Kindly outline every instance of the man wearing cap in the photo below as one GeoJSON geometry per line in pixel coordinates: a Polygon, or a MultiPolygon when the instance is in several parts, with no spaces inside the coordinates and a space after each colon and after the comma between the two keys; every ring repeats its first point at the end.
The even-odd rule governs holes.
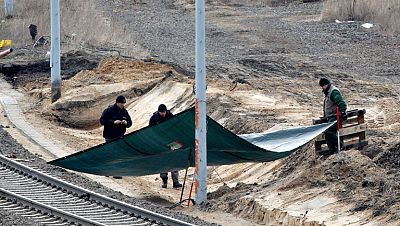
{"type": "MultiPolygon", "coordinates": [[[[104,125],[103,136],[106,142],[109,142],[115,139],[122,137],[125,133],[127,128],[131,127],[132,125],[131,117],[125,107],[126,100],[124,96],[118,96],[115,103],[104,110],[101,116],[100,121],[101,124],[104,125]]],[[[113,178],[117,179],[121,179],[121,176],[114,176],[113,178]]]]}
{"type": "Polygon", "coordinates": [[[132,125],[131,117],[125,107],[126,100],[124,96],[118,96],[115,103],[104,110],[100,119],[100,124],[104,125],[103,136],[106,142],[108,142],[121,137],[125,134],[127,128],[131,127],[132,125]]]}
{"type": "MultiPolygon", "coordinates": [[[[336,108],[339,107],[340,115],[340,120],[347,120],[347,116],[346,111],[347,107],[345,102],[339,89],[332,84],[331,85],[331,81],[325,78],[321,78],[319,83],[325,96],[323,109],[324,111],[324,119],[328,122],[332,122],[337,120],[336,112],[336,108]]],[[[337,150],[337,123],[331,127],[324,132],[327,145],[328,145],[328,155],[335,153],[337,150]]],[[[343,147],[343,141],[341,138],[340,142],[341,147],[343,147]]]]}
{"type": "MultiPolygon", "coordinates": [[[[160,104],[158,107],[158,111],[154,112],[149,122],[149,126],[155,125],[167,120],[173,117],[173,115],[167,108],[164,104],[160,104]]],[[[173,188],[178,188],[182,187],[178,180],[179,175],[179,171],[174,171],[170,173],[173,181],[173,188]]],[[[160,176],[163,182],[162,187],[163,188],[167,188],[168,177],[168,173],[160,173],[160,176]]]]}

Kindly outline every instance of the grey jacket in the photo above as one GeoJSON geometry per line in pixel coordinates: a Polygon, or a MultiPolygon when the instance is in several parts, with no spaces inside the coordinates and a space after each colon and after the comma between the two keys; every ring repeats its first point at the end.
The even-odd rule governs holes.
{"type": "Polygon", "coordinates": [[[324,91],[325,96],[324,103],[324,117],[328,117],[333,116],[336,114],[336,107],[339,107],[339,111],[342,112],[346,112],[346,108],[347,108],[345,101],[344,101],[340,91],[336,86],[330,85],[328,89],[329,90],[324,91]]]}

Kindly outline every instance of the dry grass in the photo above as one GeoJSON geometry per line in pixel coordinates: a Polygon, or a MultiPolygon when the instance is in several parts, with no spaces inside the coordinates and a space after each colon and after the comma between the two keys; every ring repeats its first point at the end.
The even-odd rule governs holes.
{"type": "Polygon", "coordinates": [[[400,33],[400,0],[326,0],[324,7],[323,15],[323,19],[328,20],[332,20],[336,19],[343,20],[350,20],[371,21],[380,24],[383,29],[390,33],[400,33]]]}
{"type": "MultiPolygon", "coordinates": [[[[60,0],[61,22],[61,32],[62,50],[74,49],[87,46],[95,46],[107,48],[122,48],[130,52],[134,51],[136,56],[145,55],[142,48],[135,43],[135,38],[121,26],[117,25],[103,14],[101,10],[97,7],[99,3],[95,0],[60,0]]],[[[32,43],[28,28],[31,23],[37,25],[38,29],[38,33],[37,38],[44,35],[50,35],[50,0],[24,0],[22,1],[14,1],[14,16],[10,19],[5,19],[3,7],[0,11],[0,39],[12,39],[15,46],[20,47],[31,45],[32,43]]],[[[4,5],[3,0],[0,0],[0,8],[4,5]]]]}
{"type": "MultiPolygon", "coordinates": [[[[265,5],[273,7],[287,5],[293,3],[305,3],[322,1],[324,0],[205,0],[206,6],[213,5],[228,5],[233,6],[248,5],[265,6],[265,5]]],[[[195,0],[175,0],[175,2],[179,4],[188,5],[188,4],[194,6],[195,2],[195,0]]]]}

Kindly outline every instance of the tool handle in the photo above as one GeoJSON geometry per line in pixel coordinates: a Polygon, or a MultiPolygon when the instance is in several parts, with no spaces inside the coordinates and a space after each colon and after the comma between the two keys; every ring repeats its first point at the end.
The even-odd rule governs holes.
{"type": "Polygon", "coordinates": [[[338,132],[341,126],[340,121],[340,114],[339,107],[336,107],[336,115],[338,127],[337,126],[337,130],[338,132]]]}

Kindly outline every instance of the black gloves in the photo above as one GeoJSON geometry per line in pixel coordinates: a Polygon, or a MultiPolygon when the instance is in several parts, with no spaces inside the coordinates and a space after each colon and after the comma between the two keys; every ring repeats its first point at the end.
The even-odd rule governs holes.
{"type": "Polygon", "coordinates": [[[340,117],[342,120],[347,120],[347,113],[345,112],[341,112],[340,117]]]}

